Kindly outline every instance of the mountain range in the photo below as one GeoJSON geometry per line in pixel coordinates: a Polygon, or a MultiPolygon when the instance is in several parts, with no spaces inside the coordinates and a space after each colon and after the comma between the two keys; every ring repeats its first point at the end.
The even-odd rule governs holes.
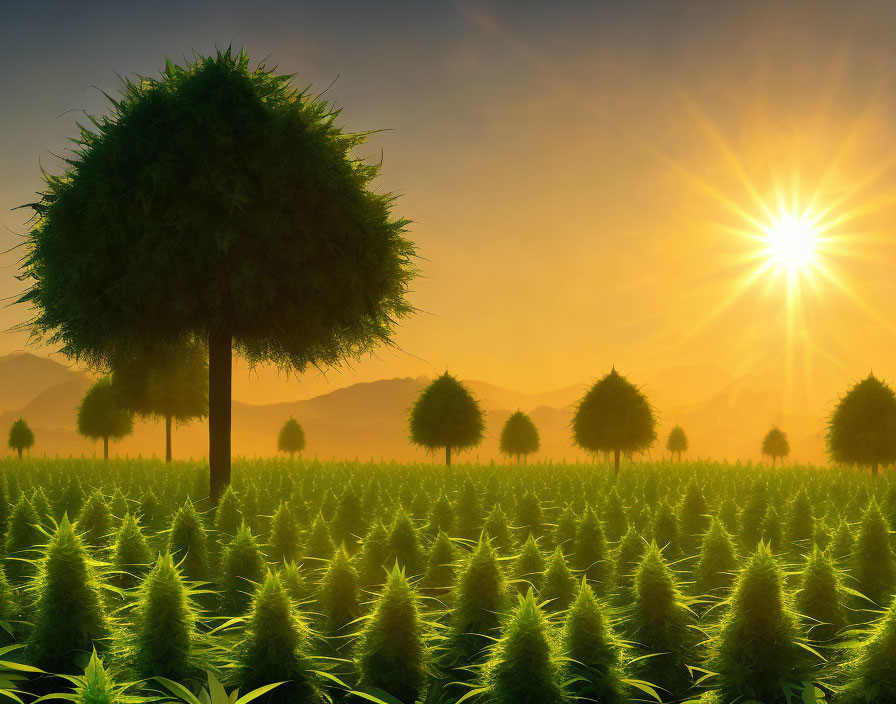
{"type": "MultiPolygon", "coordinates": [[[[690,458],[758,460],[760,440],[773,422],[789,433],[794,461],[823,463],[823,415],[818,409],[801,414],[782,414],[776,382],[770,374],[733,376],[711,364],[670,367],[646,381],[641,387],[658,413],[660,440],[648,454],[655,458],[664,455],[665,437],[674,423],[682,425],[690,438],[690,458]]],[[[430,379],[419,377],[389,379],[352,385],[305,400],[262,405],[233,401],[232,418],[234,456],[261,457],[275,455],[277,433],[283,422],[292,415],[304,426],[308,443],[306,455],[322,458],[442,461],[408,442],[407,415],[413,400],[430,379]]],[[[101,449],[99,444],[82,438],[74,431],[78,404],[93,380],[87,373],[30,353],[17,353],[0,357],[0,428],[7,428],[18,417],[26,418],[37,438],[32,454],[49,456],[92,455],[101,449]]],[[[478,449],[460,455],[460,460],[501,461],[497,442],[505,419],[517,409],[529,412],[540,432],[542,447],[538,459],[587,459],[570,444],[570,427],[575,405],[586,387],[585,383],[542,393],[523,393],[474,379],[466,381],[486,412],[487,436],[478,449]]],[[[149,456],[163,453],[164,430],[160,422],[136,421],[133,435],[111,445],[112,454],[149,456]]],[[[207,424],[200,421],[174,430],[174,458],[200,458],[207,452],[207,424]]]]}

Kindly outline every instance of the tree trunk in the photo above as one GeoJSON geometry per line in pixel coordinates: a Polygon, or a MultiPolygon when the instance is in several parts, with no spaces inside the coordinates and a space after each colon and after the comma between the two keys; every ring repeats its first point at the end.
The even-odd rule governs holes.
{"type": "Polygon", "coordinates": [[[165,430],[166,434],[166,454],[165,459],[166,463],[170,463],[172,460],[172,419],[171,415],[166,415],[166,426],[165,430]]]}
{"type": "Polygon", "coordinates": [[[231,472],[231,395],[232,373],[232,338],[229,330],[215,330],[209,333],[209,442],[210,496],[214,504],[217,502],[230,482],[231,472]]]}
{"type": "Polygon", "coordinates": [[[517,453],[517,464],[519,465],[521,462],[521,457],[520,453],[517,453]]]}
{"type": "Polygon", "coordinates": [[[109,438],[108,436],[104,436],[104,459],[108,461],[109,451],[108,453],[109,443],[109,438]]]}
{"type": "Polygon", "coordinates": [[[775,467],[776,461],[776,456],[774,455],[772,455],[773,461],[773,468],[775,467]]]}
{"type": "Polygon", "coordinates": [[[872,466],[872,476],[876,477],[878,476],[879,468],[879,463],[875,462],[872,466]]]}
{"type": "Polygon", "coordinates": [[[618,475],[620,463],[620,451],[615,449],[614,454],[614,482],[618,475]]]}
{"type": "Polygon", "coordinates": [[[451,466],[451,450],[450,446],[446,446],[445,451],[446,462],[446,466],[451,466]]]}
{"type": "Polygon", "coordinates": [[[23,453],[23,448],[19,447],[17,448],[18,454],[18,458],[21,459],[22,459],[23,453]]]}

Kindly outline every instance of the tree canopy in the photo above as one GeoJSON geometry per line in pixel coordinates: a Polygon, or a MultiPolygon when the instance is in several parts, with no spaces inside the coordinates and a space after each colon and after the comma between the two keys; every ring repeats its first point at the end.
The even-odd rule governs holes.
{"type": "Polygon", "coordinates": [[[614,470],[618,473],[620,453],[632,453],[648,449],[656,439],[656,419],[652,408],[644,394],[635,386],[613,368],[608,374],[594,384],[586,393],[577,406],[573,420],[573,438],[576,445],[589,452],[614,452],[614,470]]]}
{"type": "Polygon", "coordinates": [[[20,459],[24,450],[29,449],[34,445],[34,435],[32,430],[24,419],[20,418],[14,422],[10,428],[8,439],[8,447],[16,451],[20,459]]]}
{"type": "Polygon", "coordinates": [[[446,372],[423,389],[410,411],[410,436],[413,443],[433,450],[445,447],[446,464],[450,465],[452,451],[472,448],[479,444],[483,437],[485,427],[484,414],[471,392],[463,383],[446,372]]]}
{"type": "Polygon", "coordinates": [[[878,465],[896,462],[896,395],[891,387],[870,373],[867,378],[853,385],[839,401],[829,419],[826,439],[828,452],[831,458],[837,462],[870,466],[873,473],[877,475],[878,465]]]}
{"type": "Polygon", "coordinates": [[[300,424],[291,416],[284,424],[281,429],[278,436],[278,451],[290,453],[291,458],[296,453],[300,453],[304,450],[306,442],[304,430],[300,424]]]}
{"type": "Polygon", "coordinates": [[[538,431],[531,417],[519,410],[510,416],[503,427],[500,439],[500,449],[503,454],[515,456],[519,459],[540,450],[540,440],[538,431]]]}
{"type": "Polygon", "coordinates": [[[94,383],[88,390],[82,400],[77,412],[77,431],[83,436],[93,439],[104,439],[104,457],[108,460],[108,439],[119,439],[131,434],[133,427],[131,414],[118,404],[117,396],[110,377],[103,377],[94,383]]]}
{"type": "Polygon", "coordinates": [[[684,430],[681,426],[677,425],[672,428],[669,434],[666,445],[666,449],[673,454],[677,454],[680,462],[682,452],[686,452],[689,448],[689,444],[687,436],[684,430]]]}
{"type": "Polygon", "coordinates": [[[201,341],[196,340],[183,347],[160,346],[149,354],[118,362],[111,376],[118,404],[139,416],[164,419],[166,432],[166,461],[170,462],[172,457],[172,445],[171,428],[173,420],[182,423],[208,415],[208,365],[206,347],[201,341]]]}
{"type": "Polygon", "coordinates": [[[169,62],[160,77],[125,80],[122,98],[112,101],[109,115],[96,118],[75,137],[76,147],[63,176],[46,175],[46,187],[33,207],[36,215],[26,244],[22,275],[32,283],[20,301],[33,307],[32,332],[66,354],[100,369],[115,369],[117,360],[160,340],[175,347],[198,337],[209,342],[209,415],[211,492],[217,498],[230,476],[230,368],[233,349],[251,362],[270,361],[297,373],[309,366],[335,365],[370,352],[380,343],[389,343],[398,320],[413,312],[405,294],[415,273],[413,244],[405,237],[408,220],[392,216],[393,196],[370,188],[380,165],[357,158],[354,150],[366,140],[367,133],[347,134],[335,123],[339,113],[323,100],[291,86],[291,76],[278,75],[261,64],[252,70],[247,54],[227,50],[212,57],[199,56],[182,67],[169,62]]]}
{"type": "Polygon", "coordinates": [[[790,452],[789,442],[786,434],[776,426],[773,426],[764,437],[762,444],[762,455],[772,457],[774,467],[778,458],[784,458],[788,456],[790,452]]]}

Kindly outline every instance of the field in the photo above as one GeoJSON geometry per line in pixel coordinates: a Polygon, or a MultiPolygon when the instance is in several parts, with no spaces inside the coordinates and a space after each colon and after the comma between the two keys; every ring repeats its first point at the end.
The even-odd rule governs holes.
{"type": "Polygon", "coordinates": [[[853,470],[690,463],[625,465],[614,483],[612,468],[598,464],[455,466],[264,461],[235,463],[233,483],[215,511],[208,506],[206,465],[135,460],[8,460],[3,465],[5,574],[0,607],[9,647],[3,685],[12,697],[62,692],[78,701],[136,701],[162,693],[189,701],[197,686],[209,681],[212,698],[237,686],[243,693],[276,682],[286,682],[260,696],[274,702],[357,701],[450,702],[677,701],[895,701],[896,612],[889,605],[896,581],[888,526],[896,517],[896,486],[853,470]],[[28,666],[71,676],[68,681],[28,670],[28,666]]]}

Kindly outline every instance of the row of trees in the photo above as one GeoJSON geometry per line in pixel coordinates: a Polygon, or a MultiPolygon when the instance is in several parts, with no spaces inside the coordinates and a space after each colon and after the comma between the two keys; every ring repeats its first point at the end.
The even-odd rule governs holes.
{"type": "MultiPolygon", "coordinates": [[[[578,404],[571,424],[574,444],[587,452],[612,454],[615,474],[619,472],[620,456],[648,450],[656,440],[656,416],[647,398],[639,389],[614,369],[590,387],[578,404]]],[[[839,401],[829,419],[826,437],[827,449],[832,461],[869,467],[876,476],[880,465],[896,462],[896,392],[871,373],[867,378],[852,386],[839,401]]],[[[444,450],[446,463],[450,465],[452,452],[474,448],[483,440],[485,429],[484,413],[470,390],[458,379],[446,372],[423,389],[410,412],[410,437],[412,442],[433,451],[444,450]]],[[[501,434],[500,447],[503,453],[521,458],[538,451],[540,444],[538,432],[531,418],[520,410],[507,420],[501,434]]],[[[771,458],[773,464],[789,455],[790,447],[786,434],[774,425],[765,436],[761,446],[762,454],[771,458]]],[[[684,429],[676,425],[668,436],[666,448],[673,456],[688,450],[688,439],[684,429]]]]}

